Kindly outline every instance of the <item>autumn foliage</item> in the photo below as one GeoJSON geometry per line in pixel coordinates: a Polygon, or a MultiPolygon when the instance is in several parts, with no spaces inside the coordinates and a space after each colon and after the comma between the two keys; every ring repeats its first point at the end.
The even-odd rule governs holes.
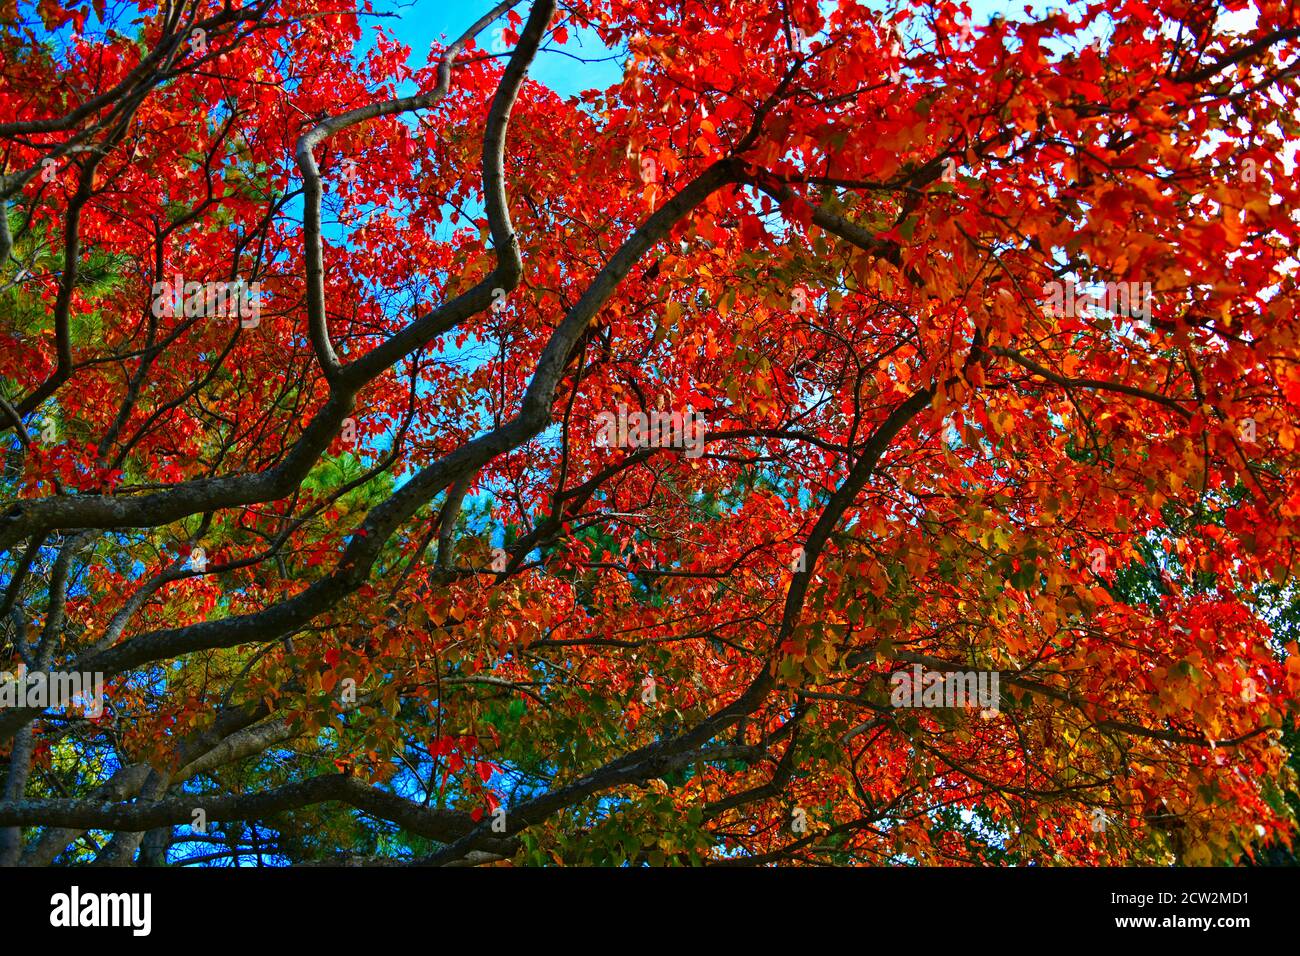
{"type": "Polygon", "coordinates": [[[962,3],[533,1],[464,13],[464,36],[411,52],[382,10],[309,0],[0,3],[0,669],[103,674],[104,710],[0,706],[0,863],[341,862],[1008,864],[1238,863],[1290,845],[1300,664],[1296,537],[1300,524],[1300,345],[1296,279],[1299,16],[1287,2],[1096,2],[984,21],[962,3]],[[891,675],[917,668],[999,674],[994,707],[896,707],[891,675]],[[528,76],[539,60],[620,56],[621,81],[566,99],[528,76]],[[702,454],[670,441],[609,440],[608,415],[702,421],[702,454]]]}

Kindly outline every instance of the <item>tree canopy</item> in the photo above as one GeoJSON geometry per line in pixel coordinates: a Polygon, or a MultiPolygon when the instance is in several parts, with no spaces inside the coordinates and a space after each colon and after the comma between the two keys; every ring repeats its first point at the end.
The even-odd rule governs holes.
{"type": "Polygon", "coordinates": [[[403,863],[446,864],[1101,864],[1241,862],[1290,846],[1300,657],[1295,581],[1300,510],[1300,350],[1295,257],[1300,13],[1280,0],[1099,0],[985,20],[961,2],[539,0],[466,8],[461,35],[412,52],[385,7],[304,0],[10,0],[0,6],[0,645],[1,864],[403,863]],[[612,56],[622,69],[610,87],[564,97],[529,76],[543,57],[574,64],[612,56]],[[34,699],[32,676],[102,679],[100,706],[34,699]],[[925,699],[933,674],[995,676],[980,702],[925,699]],[[911,676],[919,706],[900,706],[893,692],[911,676]]]}

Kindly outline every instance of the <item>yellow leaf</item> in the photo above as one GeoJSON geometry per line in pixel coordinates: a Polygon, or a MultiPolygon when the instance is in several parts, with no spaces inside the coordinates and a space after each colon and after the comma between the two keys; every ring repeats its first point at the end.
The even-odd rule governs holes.
{"type": "Polygon", "coordinates": [[[682,314],[682,308],[679,302],[671,300],[667,303],[665,310],[665,326],[671,327],[676,325],[682,314]]]}

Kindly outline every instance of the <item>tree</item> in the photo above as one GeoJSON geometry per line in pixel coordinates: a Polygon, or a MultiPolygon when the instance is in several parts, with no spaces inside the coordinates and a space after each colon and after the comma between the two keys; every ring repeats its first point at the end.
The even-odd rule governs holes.
{"type": "Polygon", "coordinates": [[[1297,16],[1288,3],[1253,3],[1107,2],[976,24],[964,4],[566,2],[498,3],[415,70],[383,11],[303,0],[145,4],[7,3],[0,43],[0,412],[6,440],[0,518],[0,692],[0,863],[310,862],[764,864],[1229,862],[1290,845],[1295,781],[1283,735],[1295,730],[1300,655],[1291,629],[1300,491],[1295,189],[1285,158],[1297,130],[1297,16]],[[593,43],[624,58],[619,83],[565,99],[528,77],[538,55],[593,59],[593,43]],[[81,707],[34,696],[57,675],[80,679],[81,707]]]}

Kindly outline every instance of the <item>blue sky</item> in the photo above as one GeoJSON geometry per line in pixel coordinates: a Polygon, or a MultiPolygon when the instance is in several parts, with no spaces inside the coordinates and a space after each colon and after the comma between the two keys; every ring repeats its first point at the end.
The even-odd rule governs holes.
{"type": "MultiPolygon", "coordinates": [[[[409,0],[399,4],[376,4],[377,12],[393,14],[371,22],[380,24],[400,41],[410,46],[412,67],[423,66],[432,42],[447,43],[455,39],[492,5],[490,0],[409,0]]],[[[621,65],[612,61],[585,63],[574,58],[594,59],[610,57],[610,52],[602,47],[592,31],[570,31],[569,42],[559,49],[541,51],[529,72],[531,78],[542,83],[564,96],[576,94],[586,89],[607,87],[621,77],[621,65]]],[[[488,26],[477,38],[481,48],[491,48],[493,27],[488,26]]],[[[528,4],[522,1],[516,8],[521,16],[527,14],[528,4]]]]}

